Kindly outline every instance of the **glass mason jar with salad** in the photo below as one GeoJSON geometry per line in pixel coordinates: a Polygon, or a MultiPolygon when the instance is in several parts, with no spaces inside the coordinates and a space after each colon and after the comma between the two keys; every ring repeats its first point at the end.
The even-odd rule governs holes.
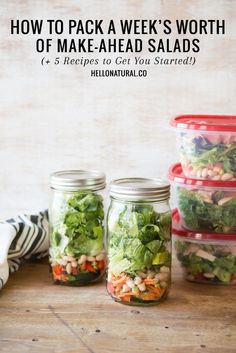
{"type": "Polygon", "coordinates": [[[110,186],[110,193],[111,201],[107,218],[107,246],[108,258],[107,289],[109,293],[115,301],[132,305],[149,305],[158,303],[165,299],[169,291],[171,278],[171,215],[169,203],[170,186],[168,182],[158,179],[136,178],[129,178],[114,180],[110,186]]]}
{"type": "Polygon", "coordinates": [[[104,246],[104,214],[103,193],[105,186],[105,174],[95,171],[73,170],[55,172],[51,177],[51,201],[49,210],[50,230],[50,244],[49,253],[53,279],[56,284],[79,285],[83,285],[98,281],[103,276],[106,266],[106,256],[104,246]]]}

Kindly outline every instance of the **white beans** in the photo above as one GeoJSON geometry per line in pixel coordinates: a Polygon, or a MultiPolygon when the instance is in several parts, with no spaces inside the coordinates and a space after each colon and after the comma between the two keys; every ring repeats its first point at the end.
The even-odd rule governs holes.
{"type": "Polygon", "coordinates": [[[122,291],[124,292],[128,292],[132,289],[126,284],[124,284],[122,288],[122,291]]]}
{"type": "Polygon", "coordinates": [[[133,280],[132,279],[128,279],[126,283],[128,286],[129,287],[132,289],[132,287],[133,289],[135,285],[133,280]]]}
{"type": "Polygon", "coordinates": [[[142,280],[138,275],[136,278],[135,276],[134,283],[137,285],[141,284],[142,280]]]}
{"type": "Polygon", "coordinates": [[[86,255],[81,255],[80,259],[78,261],[79,265],[80,264],[84,263],[87,259],[86,255]]]}
{"type": "Polygon", "coordinates": [[[68,274],[72,274],[71,273],[72,268],[71,263],[68,263],[66,266],[66,271],[68,274]]]}
{"type": "Polygon", "coordinates": [[[140,283],[142,284],[138,284],[138,287],[141,292],[145,291],[146,289],[145,283],[140,283]]]}
{"type": "Polygon", "coordinates": [[[218,174],[221,170],[221,167],[219,167],[215,166],[213,169],[214,172],[218,174]]]}
{"type": "Polygon", "coordinates": [[[197,178],[201,178],[202,176],[202,169],[200,169],[202,168],[198,169],[196,174],[197,178]]]}
{"type": "Polygon", "coordinates": [[[207,172],[208,176],[212,178],[213,177],[217,174],[212,170],[208,170],[207,172]]]}
{"type": "Polygon", "coordinates": [[[204,168],[202,171],[202,176],[201,174],[202,178],[206,178],[209,174],[208,175],[209,172],[207,168],[204,168]]]}
{"type": "Polygon", "coordinates": [[[63,260],[71,262],[75,260],[74,257],[66,255],[64,257],[63,255],[63,260]]]}
{"type": "Polygon", "coordinates": [[[142,281],[141,277],[137,276],[136,276],[134,280],[134,283],[137,285],[141,283],[142,281]]]}
{"type": "Polygon", "coordinates": [[[94,256],[87,256],[87,261],[94,262],[96,259],[94,256]]]}
{"type": "Polygon", "coordinates": [[[231,180],[233,177],[233,175],[229,173],[226,173],[221,176],[221,180],[224,181],[231,180]]]}
{"type": "Polygon", "coordinates": [[[71,261],[71,266],[74,268],[76,268],[78,264],[77,265],[77,261],[73,261],[72,263],[71,261]]]}
{"type": "Polygon", "coordinates": [[[105,257],[105,254],[104,253],[100,253],[100,254],[96,256],[96,260],[98,261],[102,261],[105,257]]]}

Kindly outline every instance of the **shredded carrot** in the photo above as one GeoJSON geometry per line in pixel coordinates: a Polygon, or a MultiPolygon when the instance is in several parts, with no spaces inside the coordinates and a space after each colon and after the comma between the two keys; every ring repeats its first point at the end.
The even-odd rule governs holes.
{"type": "Polygon", "coordinates": [[[131,296],[126,296],[128,295],[124,296],[120,299],[125,302],[130,302],[131,300],[131,296]]]}
{"type": "Polygon", "coordinates": [[[144,283],[147,285],[152,284],[156,284],[157,282],[157,280],[153,279],[144,279],[144,283]]]}
{"type": "Polygon", "coordinates": [[[123,283],[120,283],[115,286],[113,287],[115,287],[115,291],[118,292],[122,289],[123,285],[123,283]]]}
{"type": "Polygon", "coordinates": [[[150,285],[148,286],[147,286],[149,290],[150,291],[160,296],[162,292],[162,291],[160,287],[155,287],[150,285]]]}
{"type": "Polygon", "coordinates": [[[124,276],[120,278],[115,280],[112,280],[113,285],[115,286],[119,284],[124,284],[126,282],[127,278],[128,277],[124,276]]]}
{"type": "Polygon", "coordinates": [[[54,266],[53,269],[53,273],[56,275],[61,275],[63,267],[62,269],[62,266],[59,264],[58,264],[54,266]]]}
{"type": "Polygon", "coordinates": [[[142,293],[141,299],[146,300],[152,300],[157,298],[157,295],[156,294],[152,292],[147,292],[149,293],[142,293]]]}

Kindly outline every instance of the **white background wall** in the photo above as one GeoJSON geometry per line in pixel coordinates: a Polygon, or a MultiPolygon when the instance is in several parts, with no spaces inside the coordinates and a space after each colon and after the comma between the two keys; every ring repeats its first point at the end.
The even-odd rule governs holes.
{"type": "Polygon", "coordinates": [[[236,69],[236,30],[236,1],[216,0],[181,0],[177,1],[141,0],[92,0],[27,0],[1,0],[0,37],[0,88],[0,219],[22,212],[33,212],[47,207],[48,197],[49,174],[54,171],[66,168],[96,168],[106,172],[108,179],[126,176],[149,176],[156,177],[166,175],[169,165],[178,159],[175,146],[174,132],[169,129],[169,119],[175,115],[185,113],[216,113],[232,114],[236,112],[236,81],[235,77],[236,69]],[[221,18],[226,20],[226,35],[201,38],[201,51],[197,56],[198,64],[192,67],[179,67],[151,66],[147,79],[127,78],[90,78],[88,70],[77,67],[42,67],[39,62],[41,56],[34,51],[35,38],[31,36],[10,36],[10,18],[35,18],[74,19],[99,18],[107,19],[134,18],[197,18],[221,18]]]}

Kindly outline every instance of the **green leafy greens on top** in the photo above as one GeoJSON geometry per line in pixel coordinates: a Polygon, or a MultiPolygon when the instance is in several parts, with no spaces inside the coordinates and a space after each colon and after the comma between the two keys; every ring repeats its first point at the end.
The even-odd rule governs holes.
{"type": "Polygon", "coordinates": [[[170,213],[160,214],[154,211],[153,206],[141,203],[134,205],[126,205],[120,213],[117,221],[112,226],[108,226],[110,234],[109,239],[109,267],[112,272],[117,275],[124,271],[133,274],[138,271],[149,269],[153,266],[157,265],[158,266],[163,265],[170,266],[171,256],[169,252],[166,248],[171,236],[171,217],[170,213]],[[163,255],[158,258],[157,258],[159,254],[163,255]]]}
{"type": "Polygon", "coordinates": [[[184,187],[179,187],[177,193],[178,191],[178,202],[181,215],[184,223],[188,228],[193,230],[212,231],[219,233],[232,233],[236,232],[236,196],[222,205],[219,205],[218,202],[224,195],[220,192],[215,192],[212,196],[212,203],[206,202],[200,193],[196,190],[189,190],[184,187]]]}
{"type": "Polygon", "coordinates": [[[78,192],[74,193],[72,197],[70,197],[65,206],[62,229],[63,228],[65,234],[60,233],[60,226],[58,229],[54,229],[52,236],[55,246],[60,246],[61,240],[64,238],[66,246],[65,247],[65,252],[74,254],[75,256],[79,256],[83,254],[94,256],[101,252],[103,248],[103,236],[104,232],[103,225],[104,213],[102,196],[88,190],[78,192]]]}

